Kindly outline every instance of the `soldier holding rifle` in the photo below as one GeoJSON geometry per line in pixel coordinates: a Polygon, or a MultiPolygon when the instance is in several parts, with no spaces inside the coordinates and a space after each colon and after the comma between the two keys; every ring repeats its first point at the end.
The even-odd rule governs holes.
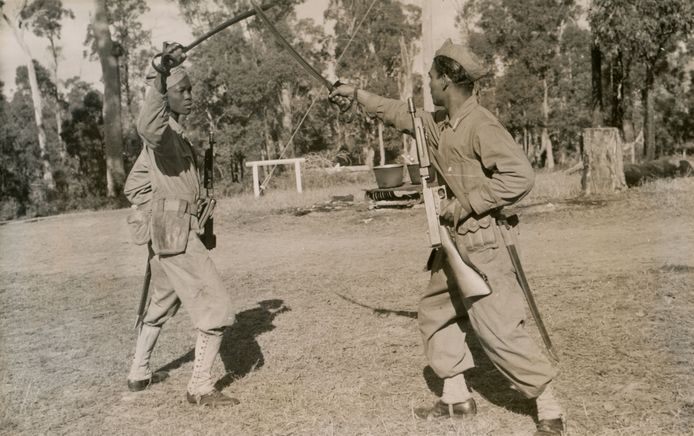
{"type": "MultiPolygon", "coordinates": [[[[515,235],[516,228],[503,228],[497,223],[502,208],[517,202],[529,192],[534,182],[534,173],[527,158],[508,132],[491,113],[479,105],[474,92],[475,81],[486,75],[486,70],[468,47],[447,40],[436,53],[429,73],[431,93],[435,105],[444,108],[432,113],[417,109],[416,114],[421,119],[431,160],[436,170],[438,183],[446,186],[447,198],[441,199],[440,212],[441,222],[446,225],[463,260],[487,282],[491,291],[488,295],[468,297],[460,290],[443,249],[434,251],[430,259],[431,279],[419,303],[418,316],[426,357],[431,367],[444,381],[442,398],[431,407],[417,409],[417,416],[427,419],[446,417],[460,418],[476,414],[476,404],[466,384],[464,372],[474,366],[461,325],[466,315],[487,356],[513,387],[526,397],[536,399],[538,415],[538,435],[563,435],[565,427],[561,408],[554,396],[551,384],[558,371],[525,330],[525,305],[513,265],[505,249],[503,236],[515,235]]],[[[413,119],[405,102],[381,97],[349,85],[341,85],[331,93],[331,97],[353,97],[368,111],[402,131],[413,134],[413,119]]]]}
{"type": "Polygon", "coordinates": [[[234,322],[235,318],[230,295],[199,236],[203,223],[198,222],[198,216],[210,216],[200,208],[200,184],[192,147],[179,123],[179,116],[188,114],[191,109],[191,81],[181,64],[185,58],[183,47],[175,43],[166,45],[159,64],[148,73],[148,89],[138,121],[137,129],[145,145],[126,181],[125,194],[135,207],[128,220],[141,243],[149,243],[151,247],[149,266],[151,273],[151,284],[146,282],[145,288],[151,287],[149,303],[143,316],[132,364],[127,381],[130,390],[139,391],[164,379],[167,374],[151,371],[149,360],[163,324],[174,315],[182,304],[190,316],[197,331],[193,369],[186,396],[189,403],[205,406],[225,406],[238,404],[238,400],[227,396],[215,389],[211,371],[215,359],[219,352],[224,328],[234,322]]]}

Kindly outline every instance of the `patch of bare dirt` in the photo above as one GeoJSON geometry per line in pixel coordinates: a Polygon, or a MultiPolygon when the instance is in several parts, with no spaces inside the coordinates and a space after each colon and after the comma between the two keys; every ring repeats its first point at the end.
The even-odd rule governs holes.
{"type": "MultiPolygon", "coordinates": [[[[16,435],[53,434],[161,434],[308,435],[425,434],[528,435],[534,431],[534,405],[511,391],[469,335],[477,367],[467,374],[481,413],[473,420],[460,422],[423,422],[413,419],[412,408],[433,402],[442,384],[425,365],[416,319],[417,298],[429,279],[423,268],[428,252],[423,209],[372,210],[349,207],[325,213],[292,214],[271,212],[242,222],[216,217],[218,248],[211,253],[236,302],[238,322],[225,333],[222,355],[215,368],[222,390],[241,399],[241,405],[227,410],[200,411],[185,403],[185,388],[191,369],[195,334],[184,310],[167,324],[153,357],[155,366],[169,369],[171,376],[165,383],[133,395],[124,384],[135,341],[134,321],[147,251],[130,243],[125,225],[126,210],[77,214],[0,227],[0,433],[16,435]]],[[[694,296],[690,287],[694,276],[691,182],[681,178],[659,193],[640,188],[615,198],[561,203],[554,209],[520,209],[522,253],[528,277],[561,359],[557,390],[568,415],[571,435],[685,435],[694,427],[694,350],[694,296]]]]}

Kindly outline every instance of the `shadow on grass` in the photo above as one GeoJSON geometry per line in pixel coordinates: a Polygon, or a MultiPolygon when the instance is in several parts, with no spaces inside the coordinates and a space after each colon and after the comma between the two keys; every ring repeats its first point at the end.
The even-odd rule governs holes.
{"type": "MultiPolygon", "coordinates": [[[[476,366],[466,371],[465,376],[468,387],[493,404],[518,414],[528,415],[534,418],[536,410],[533,400],[529,400],[510,387],[510,383],[504,377],[494,366],[482,349],[469,322],[462,322],[461,327],[466,335],[466,340],[476,366]]],[[[427,366],[423,371],[423,376],[429,389],[436,395],[440,397],[443,391],[443,380],[437,376],[431,367],[427,366]]]]}
{"type": "Polygon", "coordinates": [[[343,295],[339,293],[334,293],[341,298],[351,303],[359,306],[365,308],[372,310],[375,315],[381,316],[385,316],[394,315],[417,319],[418,313],[415,311],[397,310],[381,308],[373,307],[357,301],[343,295]]]}
{"type": "MultiPolygon", "coordinates": [[[[277,315],[292,310],[285,306],[283,300],[277,299],[259,301],[258,307],[241,312],[237,314],[234,324],[225,329],[220,350],[220,356],[224,365],[226,375],[216,382],[215,387],[220,390],[230,385],[235,379],[239,378],[264,365],[264,358],[261,348],[257,342],[256,337],[275,328],[272,322],[277,315]]],[[[162,367],[158,371],[170,371],[178,368],[185,364],[194,360],[194,348],[184,355],[162,367]]]]}

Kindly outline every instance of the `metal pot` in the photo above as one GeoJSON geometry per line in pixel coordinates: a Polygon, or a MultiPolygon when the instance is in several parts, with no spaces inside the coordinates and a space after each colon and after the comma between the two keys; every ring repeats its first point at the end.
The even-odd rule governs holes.
{"type": "Polygon", "coordinates": [[[373,167],[373,171],[376,178],[376,181],[379,188],[391,188],[399,186],[403,184],[404,174],[403,176],[404,165],[400,164],[390,164],[373,167]]]}

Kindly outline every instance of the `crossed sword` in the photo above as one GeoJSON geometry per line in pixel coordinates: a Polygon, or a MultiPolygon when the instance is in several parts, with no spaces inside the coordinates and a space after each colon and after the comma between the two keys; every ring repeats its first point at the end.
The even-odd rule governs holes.
{"type": "MultiPolygon", "coordinates": [[[[251,0],[253,9],[240,14],[222,23],[197,39],[187,46],[183,47],[183,51],[186,52],[225,28],[233,24],[255,15],[263,21],[273,36],[299,64],[306,72],[331,92],[342,84],[338,81],[333,83],[327,80],[320,72],[301,56],[283,36],[265,14],[264,11],[274,6],[274,4],[258,5],[255,1],[251,0]]],[[[517,250],[509,233],[512,224],[504,220],[500,225],[507,249],[525,298],[539,331],[544,344],[550,356],[555,360],[559,360],[541,316],[523,270],[517,250]]],[[[136,328],[141,324],[144,313],[151,274],[149,264],[152,254],[150,246],[150,255],[148,259],[145,281],[136,324],[136,328]]],[[[334,101],[344,113],[351,105],[354,100],[350,100],[349,105],[340,102],[334,101]]],[[[161,52],[156,56],[162,56],[161,52]]]]}

